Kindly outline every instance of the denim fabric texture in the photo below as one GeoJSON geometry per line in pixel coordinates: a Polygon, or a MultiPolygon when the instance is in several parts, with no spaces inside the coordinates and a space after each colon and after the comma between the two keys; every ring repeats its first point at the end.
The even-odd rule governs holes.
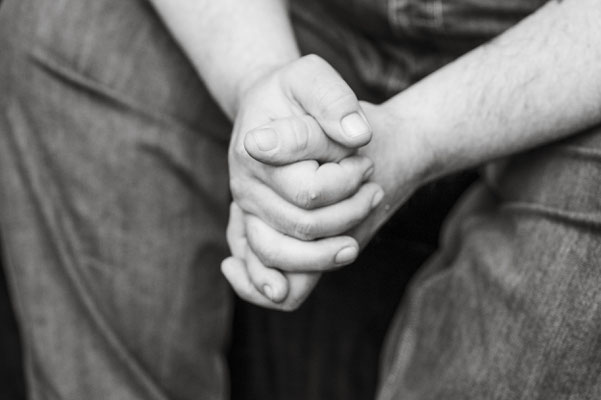
{"type": "MultiPolygon", "coordinates": [[[[313,21],[323,20],[324,14],[338,22],[328,26],[337,31],[338,45],[351,55],[352,64],[362,81],[383,98],[389,97],[475,47],[488,41],[504,31],[548,1],[544,0],[509,0],[501,2],[494,0],[346,0],[298,0],[293,2],[293,8],[303,9],[313,21]]],[[[324,33],[325,38],[333,33],[324,33]]]]}
{"type": "Polygon", "coordinates": [[[230,321],[230,293],[218,265],[227,254],[225,227],[229,201],[226,152],[229,122],[223,117],[189,65],[146,2],[128,1],[17,0],[4,2],[0,16],[0,87],[2,110],[0,117],[1,220],[9,275],[23,336],[30,399],[226,399],[228,386],[224,356],[230,321]]]}
{"type": "MultiPolygon", "coordinates": [[[[228,383],[224,357],[230,322],[230,295],[219,271],[219,262],[227,253],[224,236],[229,201],[226,152],[230,127],[189,64],[148,4],[141,0],[5,0],[0,13],[0,173],[2,185],[0,215],[10,283],[23,336],[30,399],[227,399],[228,383]]],[[[454,212],[444,232],[442,250],[428,263],[413,284],[391,330],[384,356],[380,399],[599,399],[599,273],[599,167],[601,143],[595,130],[572,139],[524,154],[490,167],[486,179],[474,186],[454,212]]],[[[542,5],[544,0],[379,0],[292,1],[293,22],[303,52],[320,54],[335,66],[362,98],[380,102],[472,48],[494,37],[542,5]]],[[[414,203],[442,210],[453,201],[452,183],[418,193],[396,216],[397,238],[426,254],[435,245],[436,229],[422,229],[414,203]]],[[[340,293],[351,297],[359,282],[369,282],[369,268],[361,268],[340,293]]],[[[345,348],[332,340],[332,349],[361,348],[364,330],[348,335],[345,348]]],[[[338,275],[330,274],[316,291],[342,287],[333,283],[338,275]]],[[[349,364],[360,363],[366,356],[333,353],[349,364]]],[[[365,267],[380,261],[364,259],[357,265],[365,267]]],[[[392,243],[387,251],[405,248],[392,243]]],[[[357,314],[348,308],[348,321],[357,314]]]]}
{"type": "Polygon", "coordinates": [[[599,310],[601,302],[601,192],[601,129],[597,128],[580,134],[568,140],[516,156],[488,167],[485,180],[471,188],[451,215],[443,235],[442,249],[425,267],[409,290],[408,299],[389,334],[380,399],[597,399],[601,397],[601,320],[599,310]]]}
{"type": "MultiPolygon", "coordinates": [[[[451,214],[442,233],[441,250],[425,265],[408,290],[405,300],[388,335],[388,342],[383,355],[383,371],[378,400],[401,399],[597,399],[601,397],[601,324],[598,309],[601,300],[599,264],[601,253],[601,203],[600,199],[601,129],[595,128],[571,138],[488,165],[481,182],[474,185],[451,214]]],[[[543,2],[478,2],[479,7],[470,7],[474,17],[453,23],[448,21],[474,2],[448,1],[433,1],[428,9],[442,16],[436,24],[430,17],[410,19],[408,33],[425,33],[435,43],[443,43],[458,35],[468,40],[475,34],[505,29],[514,22],[505,19],[521,18],[543,2]]],[[[400,5],[411,7],[411,2],[400,1],[400,5]]]]}

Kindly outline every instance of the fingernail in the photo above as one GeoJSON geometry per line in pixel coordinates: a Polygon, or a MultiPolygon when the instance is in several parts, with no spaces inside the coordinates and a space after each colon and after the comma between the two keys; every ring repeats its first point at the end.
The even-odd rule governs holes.
{"type": "Polygon", "coordinates": [[[272,150],[276,148],[278,144],[278,136],[276,132],[272,129],[260,129],[249,132],[256,144],[260,151],[268,151],[272,150]]]}
{"type": "Polygon", "coordinates": [[[263,294],[269,298],[270,300],[274,301],[274,295],[273,290],[270,285],[266,284],[262,287],[263,294]]]}
{"type": "Polygon", "coordinates": [[[342,249],[337,253],[334,260],[336,264],[347,264],[354,260],[357,256],[357,248],[353,246],[349,246],[342,249]]]}
{"type": "Polygon", "coordinates": [[[372,165],[367,169],[363,175],[363,180],[367,180],[373,174],[374,170],[374,166],[372,165]]]}
{"type": "Polygon", "coordinates": [[[378,206],[381,202],[384,196],[384,194],[382,190],[378,190],[374,196],[373,196],[371,205],[372,209],[378,206]]]}
{"type": "Polygon", "coordinates": [[[371,133],[370,132],[370,128],[365,120],[359,113],[355,112],[348,115],[344,117],[341,121],[341,125],[344,132],[349,138],[354,138],[371,133]]]}

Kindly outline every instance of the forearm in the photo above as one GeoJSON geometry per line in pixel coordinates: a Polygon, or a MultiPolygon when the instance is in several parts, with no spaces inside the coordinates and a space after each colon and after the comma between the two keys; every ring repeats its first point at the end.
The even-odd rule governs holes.
{"type": "MultiPolygon", "coordinates": [[[[576,133],[601,121],[601,24],[601,4],[596,0],[564,0],[563,2],[553,1],[525,20],[490,43],[478,48],[393,98],[383,105],[397,120],[393,125],[398,127],[390,138],[399,155],[405,154],[407,150],[406,133],[412,132],[425,154],[422,173],[426,180],[552,141],[576,133]]],[[[406,168],[402,162],[396,168],[406,168]]]]}
{"type": "Polygon", "coordinates": [[[299,57],[299,51],[296,44],[288,16],[286,0],[150,0],[153,4],[180,45],[186,53],[210,91],[225,112],[232,118],[236,115],[240,94],[258,77],[272,69],[290,62],[299,57]]]}

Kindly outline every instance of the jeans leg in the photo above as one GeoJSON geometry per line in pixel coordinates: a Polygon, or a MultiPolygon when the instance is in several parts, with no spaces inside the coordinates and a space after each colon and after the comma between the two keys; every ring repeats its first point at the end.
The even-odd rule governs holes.
{"type": "Polygon", "coordinates": [[[33,399],[226,399],[227,379],[223,355],[229,324],[229,292],[218,267],[227,252],[224,233],[229,201],[227,174],[227,137],[230,128],[146,2],[13,0],[3,3],[0,24],[0,87],[2,94],[0,118],[0,174],[2,185],[0,216],[11,284],[23,336],[29,395],[33,399]]]}
{"type": "Polygon", "coordinates": [[[601,395],[601,315],[598,308],[601,303],[601,217],[599,210],[601,179],[601,130],[597,129],[561,143],[524,154],[489,169],[484,183],[478,184],[462,202],[448,223],[442,248],[412,285],[406,304],[389,336],[385,372],[379,399],[507,399],[598,399],[601,395]]]}

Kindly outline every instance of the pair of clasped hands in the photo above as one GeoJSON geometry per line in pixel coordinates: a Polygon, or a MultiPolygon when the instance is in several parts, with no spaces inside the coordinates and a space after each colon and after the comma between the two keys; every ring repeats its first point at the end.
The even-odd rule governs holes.
{"type": "Polygon", "coordinates": [[[365,244],[385,219],[389,206],[383,206],[386,188],[376,178],[374,159],[380,156],[378,148],[369,118],[377,120],[378,106],[359,102],[353,92],[332,67],[317,56],[307,56],[260,77],[242,96],[233,131],[229,154],[230,182],[233,198],[227,232],[227,238],[232,256],[222,262],[222,272],[240,297],[257,305],[282,310],[292,310],[298,307],[313,289],[322,272],[347,265],[357,258],[361,245],[365,244]]]}

